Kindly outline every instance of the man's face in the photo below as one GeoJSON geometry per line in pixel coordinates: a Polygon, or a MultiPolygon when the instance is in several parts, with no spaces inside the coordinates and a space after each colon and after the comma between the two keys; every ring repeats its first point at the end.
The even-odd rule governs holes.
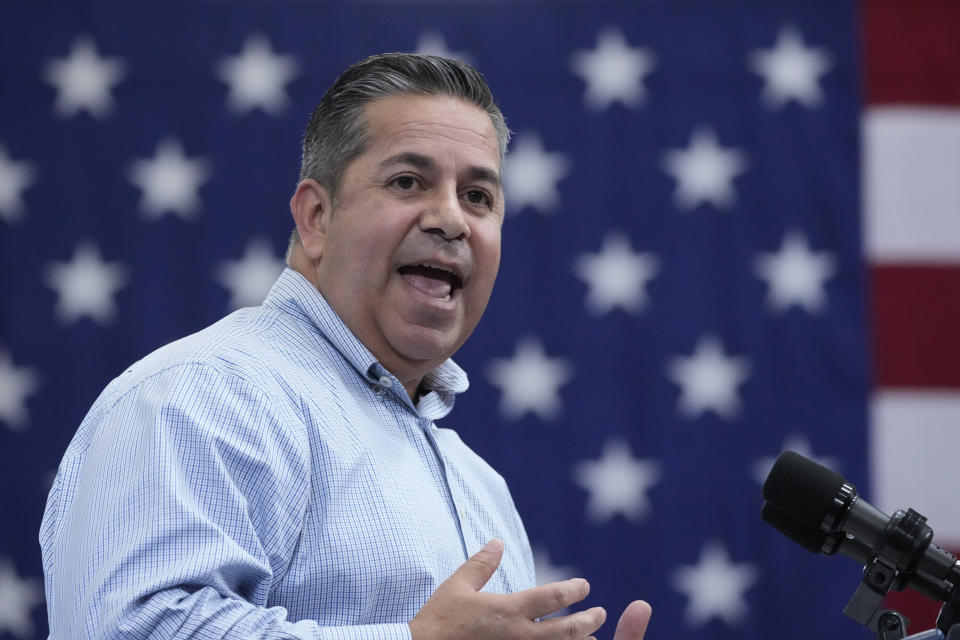
{"type": "Polygon", "coordinates": [[[316,284],[338,314],[385,367],[405,382],[418,378],[454,353],[471,333],[487,305],[498,269],[504,205],[500,180],[498,142],[490,117],[481,108],[456,98],[428,96],[394,96],[373,101],[366,108],[369,137],[368,149],[346,167],[331,216],[327,217],[321,256],[316,263],[316,284]]]}

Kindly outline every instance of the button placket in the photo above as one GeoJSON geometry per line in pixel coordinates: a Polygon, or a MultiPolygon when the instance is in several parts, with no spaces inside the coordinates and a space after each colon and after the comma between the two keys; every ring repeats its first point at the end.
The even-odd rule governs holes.
{"type": "Polygon", "coordinates": [[[430,445],[436,457],[446,493],[456,519],[461,540],[466,558],[470,556],[468,549],[468,536],[470,532],[466,518],[467,512],[463,504],[464,500],[461,492],[457,486],[448,467],[450,463],[443,454],[440,444],[436,437],[437,428],[433,420],[426,418],[420,418],[419,423],[422,431],[430,445]]]}

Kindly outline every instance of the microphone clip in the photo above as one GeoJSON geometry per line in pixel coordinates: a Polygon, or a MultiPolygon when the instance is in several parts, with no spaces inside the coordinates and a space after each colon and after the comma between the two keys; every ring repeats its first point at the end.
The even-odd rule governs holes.
{"type": "Polygon", "coordinates": [[[863,579],[844,609],[843,613],[860,624],[875,631],[879,640],[900,640],[905,637],[909,620],[898,612],[882,608],[885,597],[900,575],[896,566],[879,555],[874,555],[865,565],[863,579]]]}

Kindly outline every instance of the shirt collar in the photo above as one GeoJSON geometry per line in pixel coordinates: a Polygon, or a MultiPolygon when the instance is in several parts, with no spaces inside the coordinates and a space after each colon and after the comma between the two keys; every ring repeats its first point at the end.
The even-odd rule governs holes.
{"type": "Polygon", "coordinates": [[[413,405],[399,381],[380,364],[369,350],[342,321],[322,295],[302,274],[288,267],[284,270],[267,295],[263,306],[288,313],[305,316],[319,333],[346,359],[361,376],[376,384],[385,374],[393,380],[392,390],[406,401],[410,407],[425,417],[436,419],[445,415],[452,409],[456,394],[466,391],[469,385],[467,373],[451,359],[446,360],[425,375],[422,386],[429,391],[420,398],[417,407],[413,405]]]}

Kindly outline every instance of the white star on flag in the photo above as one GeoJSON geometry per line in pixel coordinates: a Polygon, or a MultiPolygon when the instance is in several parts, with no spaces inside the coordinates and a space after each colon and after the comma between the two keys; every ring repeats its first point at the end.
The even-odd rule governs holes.
{"type": "Polygon", "coordinates": [[[71,261],[66,263],[53,263],[48,265],[46,277],[47,284],[56,291],[58,298],[55,312],[63,323],[70,323],[86,315],[100,324],[106,324],[112,320],[116,314],[116,306],[113,299],[117,292],[128,280],[127,271],[120,263],[107,263],[102,260],[99,249],[91,243],[85,242],[77,246],[71,261]]]}
{"type": "Polygon", "coordinates": [[[734,178],[746,169],[746,154],[734,148],[724,148],[719,145],[716,135],[711,129],[699,128],[692,134],[689,146],[685,149],[675,149],[665,152],[662,159],[663,170],[676,180],[677,184],[674,196],[675,203],[682,209],[691,210],[701,203],[709,203],[719,209],[724,209],[732,206],[737,196],[732,184],[734,178]]]}
{"type": "Polygon", "coordinates": [[[471,65],[471,56],[464,52],[459,52],[448,49],[445,39],[439,32],[432,31],[428,31],[421,34],[418,38],[415,50],[417,54],[438,56],[447,58],[458,59],[471,65]]]}
{"type": "Polygon", "coordinates": [[[0,217],[9,223],[13,223],[21,218],[25,207],[23,201],[22,192],[36,181],[36,172],[32,163],[22,161],[17,163],[8,155],[4,145],[0,143],[0,217]]]}
{"type": "Polygon", "coordinates": [[[216,269],[216,280],[230,291],[229,306],[234,309],[243,307],[260,305],[285,266],[284,261],[276,256],[269,242],[261,237],[249,241],[240,260],[223,262],[216,269]]]}
{"type": "Polygon", "coordinates": [[[749,65],[752,70],[763,77],[765,84],[762,94],[763,101],[769,108],[776,109],[783,107],[788,101],[793,100],[809,108],[818,107],[823,101],[823,95],[819,83],[819,77],[831,68],[831,57],[824,49],[804,46],[800,33],[795,28],[787,26],[780,29],[775,46],[769,50],[760,49],[752,52],[749,58],[749,65]]]}
{"type": "Polygon", "coordinates": [[[35,630],[31,620],[31,610],[44,601],[40,580],[33,578],[20,578],[11,563],[6,559],[1,559],[0,564],[0,632],[8,632],[19,638],[33,638],[35,630]]]}
{"type": "Polygon", "coordinates": [[[543,213],[550,213],[559,204],[560,198],[557,183],[569,173],[570,163],[563,154],[546,152],[537,134],[528,133],[522,135],[513,143],[512,148],[505,160],[504,173],[504,187],[507,199],[507,205],[513,213],[529,206],[543,213]]]}
{"type": "Polygon", "coordinates": [[[80,37],[75,40],[69,55],[65,58],[56,58],[47,63],[44,69],[44,79],[56,89],[57,95],[54,107],[59,117],[68,118],[82,111],[100,119],[108,117],[115,106],[111,90],[124,77],[125,65],[120,58],[103,58],[99,56],[95,42],[90,37],[80,37]]]}
{"type": "Polygon", "coordinates": [[[560,387],[572,379],[572,368],[565,359],[547,357],[541,343],[536,338],[524,337],[518,341],[513,359],[494,359],[487,368],[487,376],[490,383],[499,388],[501,393],[499,406],[501,414],[507,419],[516,420],[528,413],[534,413],[545,421],[559,417],[563,407],[559,393],[560,387]]]}
{"type": "Polygon", "coordinates": [[[826,252],[814,252],[810,250],[806,236],[796,231],[790,231],[785,234],[779,252],[772,254],[763,254],[755,260],[755,271],[758,276],[766,281],[768,288],[767,306],[780,313],[795,305],[815,314],[822,310],[826,302],[825,283],[836,271],[834,258],[826,252]]]}
{"type": "MultiPolygon", "coordinates": [[[[834,470],[838,470],[838,464],[834,458],[828,457],[819,457],[814,454],[812,448],[808,439],[801,435],[795,434],[786,439],[780,451],[792,451],[801,455],[821,465],[834,470]]],[[[758,459],[754,465],[753,470],[753,477],[761,486],[765,481],[776,460],[776,456],[765,456],[758,459]]]]}
{"type": "Polygon", "coordinates": [[[693,355],[689,357],[674,357],[667,366],[667,377],[682,388],[678,404],[679,412],[692,420],[707,411],[712,411],[721,418],[729,420],[737,416],[740,408],[740,400],[736,389],[749,375],[749,366],[746,358],[725,355],[722,345],[715,336],[704,336],[699,340],[693,355]]]}
{"type": "Polygon", "coordinates": [[[652,486],[657,483],[661,475],[659,466],[656,462],[634,458],[628,445],[623,440],[608,440],[604,445],[601,459],[594,461],[579,461],[574,467],[573,475],[576,483],[589,493],[587,512],[589,519],[596,523],[603,523],[619,513],[629,520],[637,522],[643,519],[651,509],[647,493],[652,486]]]}
{"type": "Polygon", "coordinates": [[[257,108],[268,114],[276,116],[283,112],[290,102],[285,90],[285,85],[298,75],[298,64],[294,56],[274,54],[269,39],[261,35],[250,35],[245,41],[240,55],[223,57],[215,67],[217,77],[230,86],[226,104],[230,110],[240,115],[244,115],[257,108]]]}
{"type": "Polygon", "coordinates": [[[571,58],[571,69],[586,82],[587,86],[584,98],[587,105],[594,110],[599,111],[618,101],[628,107],[639,106],[646,98],[646,90],[643,84],[644,76],[651,72],[655,65],[655,56],[647,49],[630,47],[621,32],[614,28],[607,28],[598,35],[597,46],[594,50],[581,50],[574,53],[571,58]]]}
{"type": "Polygon", "coordinates": [[[577,258],[574,264],[574,271],[577,276],[587,283],[589,289],[586,300],[587,308],[595,314],[601,315],[618,307],[629,313],[638,313],[646,307],[647,302],[646,285],[659,271],[659,262],[653,254],[634,252],[627,236],[622,233],[611,233],[605,239],[600,254],[583,254],[577,258]]]}
{"type": "Polygon", "coordinates": [[[10,354],[4,349],[0,348],[0,420],[12,429],[19,429],[26,425],[28,418],[28,414],[26,406],[26,398],[39,388],[38,378],[32,369],[25,367],[16,367],[10,354]]]}
{"type": "Polygon", "coordinates": [[[131,164],[128,176],[129,180],[143,192],[139,208],[147,219],[159,219],[164,213],[171,212],[183,219],[189,219],[201,208],[202,202],[197,192],[203,183],[209,179],[211,171],[209,162],[201,158],[188,158],[184,153],[181,142],[171,139],[165,139],[158,143],[154,158],[134,160],[131,164]]]}
{"type": "Polygon", "coordinates": [[[562,581],[576,577],[577,573],[574,568],[566,566],[554,565],[546,549],[538,546],[534,548],[534,559],[536,582],[537,586],[562,581]]]}
{"type": "Polygon", "coordinates": [[[709,542],[703,548],[697,565],[678,567],[671,577],[671,585],[689,598],[684,614],[685,620],[690,627],[701,627],[713,618],[718,618],[731,627],[743,621],[749,613],[745,592],[757,581],[758,573],[754,567],[747,563],[736,564],[731,562],[727,549],[721,543],[709,542]]]}

